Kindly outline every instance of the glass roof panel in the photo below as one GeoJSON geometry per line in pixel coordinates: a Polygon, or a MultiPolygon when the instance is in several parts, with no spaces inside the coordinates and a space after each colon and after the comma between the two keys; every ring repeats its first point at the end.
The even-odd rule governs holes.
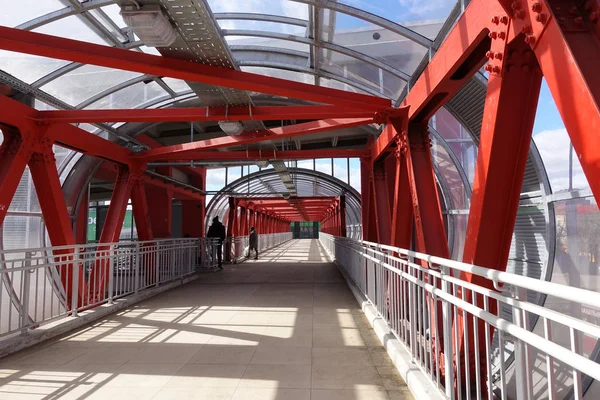
{"type": "Polygon", "coordinates": [[[366,0],[344,0],[338,1],[363,10],[400,24],[413,30],[433,40],[439,31],[441,24],[448,16],[450,12],[457,2],[454,0],[439,0],[426,2],[418,0],[404,0],[400,1],[394,0],[364,1],[366,0]]]}
{"type": "Polygon", "coordinates": [[[82,20],[79,16],[70,16],[42,26],[33,31],[36,32],[70,39],[104,45],[108,44],[106,39],[97,34],[85,23],[82,20]]]}
{"type": "Polygon", "coordinates": [[[101,9],[107,16],[111,18],[114,23],[121,28],[125,28],[127,26],[126,25],[121,15],[120,16],[121,9],[118,5],[114,4],[107,6],[101,8],[101,9]]]}
{"type": "Polygon", "coordinates": [[[146,84],[142,82],[133,85],[111,94],[90,105],[88,109],[126,109],[135,108],[149,101],[168,95],[156,82],[152,81],[151,83],[146,84]]]}
{"type": "Polygon", "coordinates": [[[88,65],[85,65],[46,84],[41,89],[63,101],[74,106],[101,92],[130,79],[142,75],[138,73],[88,65]]]}
{"type": "Polygon", "coordinates": [[[113,5],[99,9],[89,10],[90,14],[94,16],[112,35],[122,42],[126,42],[128,38],[118,29],[126,26],[123,20],[119,15],[120,7],[113,5]],[[116,10],[113,8],[110,10],[108,9],[116,6],[116,10]],[[111,16],[106,12],[111,12],[112,16],[111,16]],[[119,19],[114,19],[113,16],[117,18],[119,19]]]}
{"type": "Polygon", "coordinates": [[[320,65],[323,70],[342,76],[361,85],[367,86],[387,97],[393,98],[397,98],[405,86],[405,82],[397,76],[368,63],[333,51],[321,49],[320,65]]]}
{"type": "Polygon", "coordinates": [[[260,67],[241,67],[241,71],[247,72],[269,76],[303,83],[314,84],[314,76],[309,74],[281,69],[274,68],[260,67]]]}
{"type": "Polygon", "coordinates": [[[174,92],[178,93],[187,91],[191,90],[190,86],[183,80],[176,79],[172,78],[163,78],[163,80],[174,92]]]}
{"type": "Polygon", "coordinates": [[[261,13],[298,18],[308,20],[308,5],[286,0],[261,0],[239,1],[208,0],[208,3],[213,13],[230,12],[261,13]]]}
{"type": "Polygon", "coordinates": [[[11,27],[15,27],[31,20],[60,9],[65,8],[65,6],[60,0],[21,0],[17,2],[13,1],[5,1],[2,5],[2,10],[0,13],[0,25],[11,27]]]}
{"type": "Polygon", "coordinates": [[[332,42],[384,62],[408,74],[412,74],[427,52],[426,48],[405,37],[381,27],[370,24],[362,20],[340,13],[335,13],[336,18],[324,18],[322,37],[332,42]]]}
{"type": "Polygon", "coordinates": [[[372,95],[372,94],[365,91],[356,87],[339,81],[334,79],[330,79],[321,77],[320,82],[320,86],[326,87],[343,90],[351,92],[372,95]]]}
{"type": "Polygon", "coordinates": [[[306,32],[306,28],[301,26],[282,23],[275,22],[243,20],[219,19],[218,23],[221,29],[238,29],[242,30],[265,31],[275,32],[303,36],[306,32]]]}
{"type": "Polygon", "coordinates": [[[34,82],[51,72],[69,63],[66,61],[58,60],[19,53],[0,50],[0,69],[17,78],[29,84],[34,82]]]}
{"type": "Polygon", "coordinates": [[[277,39],[257,37],[233,36],[225,36],[225,39],[229,46],[242,45],[261,46],[300,51],[308,53],[310,50],[310,45],[303,43],[296,42],[288,40],[277,39]]]}

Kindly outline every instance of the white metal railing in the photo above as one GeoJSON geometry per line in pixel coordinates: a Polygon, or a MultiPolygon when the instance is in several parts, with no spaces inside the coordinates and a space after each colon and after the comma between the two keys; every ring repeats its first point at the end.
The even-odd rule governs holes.
{"type": "Polygon", "coordinates": [[[600,365],[597,361],[600,326],[587,322],[581,317],[586,311],[600,309],[600,293],[493,270],[380,244],[337,237],[320,233],[321,242],[347,276],[374,306],[396,336],[407,348],[413,360],[448,399],[505,399],[570,398],[581,399],[587,384],[600,379],[600,365]],[[461,273],[470,273],[476,278],[471,283],[459,278],[461,273]],[[492,290],[476,284],[486,281],[496,289],[492,290]],[[553,307],[541,306],[540,298],[553,307]]]}
{"type": "Polygon", "coordinates": [[[78,312],[131,294],[181,278],[193,273],[198,269],[209,269],[214,267],[216,261],[212,255],[212,243],[204,239],[166,239],[162,240],[54,247],[33,249],[0,251],[0,337],[18,332],[25,333],[30,329],[68,315],[76,316],[78,312]]]}
{"type": "MultiPolygon", "coordinates": [[[[290,232],[282,232],[284,233],[264,234],[258,234],[258,246],[259,254],[263,252],[293,239],[293,234],[290,232]]],[[[249,240],[249,236],[238,236],[230,239],[231,246],[230,255],[230,259],[235,262],[242,260],[248,255],[249,240]]]]}

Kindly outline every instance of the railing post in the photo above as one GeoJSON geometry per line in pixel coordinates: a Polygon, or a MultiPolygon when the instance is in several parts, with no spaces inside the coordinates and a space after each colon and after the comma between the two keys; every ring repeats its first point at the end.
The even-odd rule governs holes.
{"type": "MultiPolygon", "coordinates": [[[[516,388],[517,398],[526,400],[530,398],[529,384],[529,369],[526,344],[516,337],[514,339],[515,351],[516,377],[516,388]]],[[[514,323],[523,329],[527,329],[527,322],[520,308],[513,306],[513,315],[514,323]]],[[[527,301],[526,296],[526,290],[511,285],[511,292],[514,299],[522,301],[527,301]]],[[[500,349],[500,356],[503,357],[503,349],[500,349]]],[[[501,307],[499,304],[499,314],[501,307]]]]}
{"type": "MultiPolygon", "coordinates": [[[[24,269],[23,272],[23,287],[22,302],[22,306],[20,314],[21,318],[21,335],[25,335],[28,331],[29,319],[29,311],[30,289],[30,275],[33,271],[30,269],[24,269]]],[[[31,265],[31,252],[26,252],[25,254],[24,267],[29,268],[31,265]]]]}
{"type": "Polygon", "coordinates": [[[117,260],[117,258],[114,245],[111,245],[109,249],[109,260],[108,258],[109,265],[108,288],[108,304],[113,304],[114,290],[114,265],[117,260]]]}
{"type": "MultiPolygon", "coordinates": [[[[138,293],[140,285],[140,267],[142,259],[141,255],[140,246],[139,242],[136,242],[135,247],[135,261],[136,259],[134,270],[134,288],[135,293],[138,293]]],[[[157,266],[159,260],[155,260],[157,266]]],[[[158,282],[158,278],[156,278],[157,280],[158,282]]]]}
{"type": "MultiPolygon", "coordinates": [[[[446,299],[442,299],[443,340],[444,346],[444,362],[445,384],[445,394],[450,399],[455,399],[454,382],[453,353],[452,348],[452,306],[446,299]]],[[[449,281],[443,279],[444,276],[450,276],[449,266],[441,266],[442,278],[441,280],[441,288],[444,293],[451,294],[449,281]]]]}
{"type": "Polygon", "coordinates": [[[79,303],[78,305],[79,297],[79,247],[75,245],[74,251],[72,277],[72,293],[71,301],[72,317],[78,317],[78,311],[79,303]]]}

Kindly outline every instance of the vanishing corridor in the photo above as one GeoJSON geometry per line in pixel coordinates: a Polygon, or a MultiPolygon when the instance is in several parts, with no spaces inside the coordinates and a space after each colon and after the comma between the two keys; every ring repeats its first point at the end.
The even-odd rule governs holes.
{"type": "Polygon", "coordinates": [[[196,281],[152,298],[124,311],[55,340],[21,352],[1,361],[0,366],[0,399],[146,399],[277,400],[349,400],[412,399],[411,394],[398,374],[336,267],[327,258],[325,251],[318,240],[293,240],[261,255],[259,260],[225,267],[223,272],[204,274],[196,281]]]}

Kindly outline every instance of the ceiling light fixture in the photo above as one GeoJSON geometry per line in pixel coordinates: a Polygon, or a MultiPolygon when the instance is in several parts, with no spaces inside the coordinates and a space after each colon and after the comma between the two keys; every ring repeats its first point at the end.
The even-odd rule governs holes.
{"type": "Polygon", "coordinates": [[[160,6],[149,5],[138,8],[128,5],[121,10],[121,15],[124,21],[147,47],[167,47],[173,44],[177,37],[176,33],[168,18],[163,13],[160,6]]]}
{"type": "Polygon", "coordinates": [[[241,134],[244,130],[244,127],[242,123],[238,121],[219,121],[218,123],[220,128],[228,135],[231,136],[237,136],[241,134]]]}

